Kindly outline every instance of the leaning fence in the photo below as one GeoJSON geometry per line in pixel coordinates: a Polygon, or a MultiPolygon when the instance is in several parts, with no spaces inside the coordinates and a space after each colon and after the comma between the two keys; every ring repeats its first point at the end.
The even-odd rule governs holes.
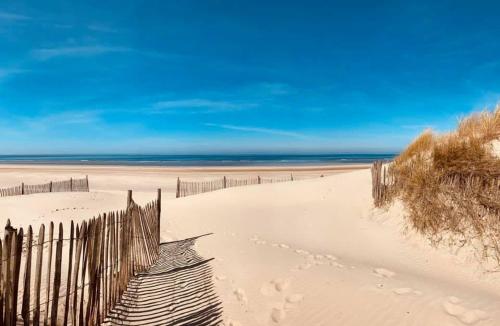
{"type": "Polygon", "coordinates": [[[371,170],[372,178],[372,195],[375,207],[381,207],[389,198],[389,194],[391,187],[394,183],[393,177],[389,174],[387,170],[387,166],[385,166],[383,161],[375,161],[372,166],[371,170]]]}
{"type": "Polygon", "coordinates": [[[142,208],[133,201],[130,190],[126,210],[100,215],[76,225],[72,220],[68,231],[64,232],[62,222],[55,230],[54,223],[50,223],[47,231],[42,223],[37,236],[33,234],[32,227],[15,229],[9,222],[6,227],[3,241],[0,241],[0,325],[12,326],[17,324],[32,325],[98,325],[102,323],[106,315],[119,301],[127,286],[130,279],[138,272],[146,270],[157,259],[159,252],[159,233],[161,206],[161,193],[158,189],[158,198],[142,208]]]}
{"type": "Polygon", "coordinates": [[[294,176],[291,174],[288,176],[273,178],[263,178],[259,176],[241,179],[229,178],[225,176],[222,178],[209,181],[194,182],[186,181],[181,181],[180,178],[177,179],[176,198],[189,196],[218,190],[227,188],[268,183],[276,183],[281,182],[294,181],[294,176]]]}
{"type": "Polygon", "coordinates": [[[76,179],[70,178],[69,180],[59,181],[52,181],[44,184],[30,185],[21,183],[21,185],[7,188],[0,188],[0,197],[33,194],[37,193],[60,192],[89,192],[89,185],[88,176],[84,177],[86,178],[76,179]]]}

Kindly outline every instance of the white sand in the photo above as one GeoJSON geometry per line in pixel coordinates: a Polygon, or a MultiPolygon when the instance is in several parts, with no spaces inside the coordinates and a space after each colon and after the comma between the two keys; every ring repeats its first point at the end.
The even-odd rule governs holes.
{"type": "MultiPolygon", "coordinates": [[[[215,234],[199,240],[196,249],[207,258],[214,257],[214,281],[223,303],[226,325],[500,325],[500,282],[498,274],[484,273],[477,262],[452,254],[447,249],[433,249],[418,235],[403,233],[403,210],[397,206],[387,212],[372,209],[369,170],[361,170],[327,177],[279,184],[268,184],[228,189],[179,199],[165,196],[162,205],[162,237],[164,241],[194,236],[210,232],[215,234]]],[[[100,211],[123,208],[126,188],[139,189],[133,197],[144,202],[153,198],[159,182],[164,189],[174,188],[175,170],[170,177],[136,169],[131,172],[117,169],[88,176],[100,191],[86,194],[46,194],[0,199],[0,211],[7,212],[17,225],[34,221],[43,221],[51,216],[63,220],[77,215],[84,218],[100,211]],[[54,208],[71,208],[54,213],[54,208]]],[[[75,168],[71,171],[54,170],[11,170],[4,172],[0,169],[0,185],[3,177],[13,180],[20,177],[43,178],[90,172],[75,168]]],[[[195,180],[197,175],[206,175],[203,171],[185,172],[185,176],[195,180]]]]}

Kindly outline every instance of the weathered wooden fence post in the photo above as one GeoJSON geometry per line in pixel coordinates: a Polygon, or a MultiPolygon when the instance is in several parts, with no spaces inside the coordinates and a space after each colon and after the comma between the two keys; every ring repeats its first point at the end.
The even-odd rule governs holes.
{"type": "Polygon", "coordinates": [[[128,190],[127,197],[127,209],[128,209],[132,201],[132,190],[128,190]]]}
{"type": "Polygon", "coordinates": [[[262,177],[258,176],[258,184],[261,184],[261,178],[262,177]]]}
{"type": "Polygon", "coordinates": [[[70,178],[70,190],[72,193],[73,189],[73,180],[74,179],[70,178]]]}
{"type": "Polygon", "coordinates": [[[178,176],[177,180],[176,193],[176,198],[179,198],[180,196],[180,179],[178,176]]]}
{"type": "Polygon", "coordinates": [[[11,243],[10,236],[11,238],[10,223],[10,218],[5,226],[4,239],[4,244],[2,252],[2,260],[5,260],[2,265],[2,281],[1,279],[3,293],[0,299],[2,300],[2,308],[4,308],[0,317],[0,321],[2,325],[7,325],[10,314],[9,305],[9,293],[10,265],[10,255],[11,243]]]}
{"type": "Polygon", "coordinates": [[[225,175],[223,178],[223,188],[227,188],[227,179],[225,175]]]}
{"type": "Polygon", "coordinates": [[[53,187],[53,183],[54,182],[50,181],[49,190],[49,192],[52,192],[53,187]]]}
{"type": "Polygon", "coordinates": [[[158,188],[157,193],[157,231],[158,245],[160,242],[160,230],[161,212],[161,188],[158,188]]]}
{"type": "Polygon", "coordinates": [[[4,318],[3,325],[8,326],[15,325],[15,307],[18,299],[14,297],[15,268],[16,247],[17,241],[17,230],[12,227],[9,219],[5,228],[5,236],[4,240],[5,246],[4,251],[4,255],[6,259],[3,274],[2,281],[4,284],[4,293],[5,301],[4,318]]]}
{"type": "Polygon", "coordinates": [[[290,175],[291,179],[291,181],[295,181],[294,180],[292,172],[290,175]]]}
{"type": "Polygon", "coordinates": [[[89,188],[89,182],[88,175],[86,175],[86,189],[87,187],[86,191],[89,192],[90,191],[89,188]]]}
{"type": "Polygon", "coordinates": [[[24,181],[21,185],[21,194],[24,195],[25,194],[24,183],[24,181]]]}

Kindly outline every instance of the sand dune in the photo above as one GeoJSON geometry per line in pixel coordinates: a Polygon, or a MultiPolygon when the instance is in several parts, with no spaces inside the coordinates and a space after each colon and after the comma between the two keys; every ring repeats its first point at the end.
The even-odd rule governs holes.
{"type": "Polygon", "coordinates": [[[495,275],[485,274],[474,264],[464,262],[444,249],[436,251],[417,235],[403,235],[403,211],[395,207],[387,212],[371,209],[369,171],[358,171],[325,178],[288,183],[244,187],[205,194],[168,202],[167,223],[163,223],[162,234],[168,239],[181,238],[213,231],[213,236],[199,242],[198,249],[203,255],[216,257],[214,268],[218,290],[223,300],[226,319],[230,325],[460,325],[498,325],[500,321],[500,284],[495,275]]]}
{"type": "MultiPolygon", "coordinates": [[[[435,249],[418,235],[403,232],[403,210],[398,206],[386,211],[373,209],[371,201],[371,183],[368,169],[325,177],[286,183],[257,185],[223,190],[179,199],[165,196],[162,205],[162,240],[177,240],[212,232],[211,236],[199,240],[195,248],[202,256],[216,258],[212,263],[216,290],[222,301],[226,325],[500,325],[500,282],[498,274],[484,273],[478,263],[461,252],[457,256],[445,248],[435,249]]],[[[176,178],[161,178],[135,170],[132,174],[128,172],[114,173],[108,177],[103,173],[92,177],[100,190],[87,193],[42,194],[0,199],[2,220],[11,217],[15,226],[40,223],[46,220],[67,221],[71,218],[87,218],[99,212],[124,208],[125,194],[121,187],[136,189],[133,197],[139,202],[146,202],[154,198],[158,181],[164,189],[173,187],[176,178]]],[[[46,170],[39,178],[45,178],[52,173],[46,170]]]]}

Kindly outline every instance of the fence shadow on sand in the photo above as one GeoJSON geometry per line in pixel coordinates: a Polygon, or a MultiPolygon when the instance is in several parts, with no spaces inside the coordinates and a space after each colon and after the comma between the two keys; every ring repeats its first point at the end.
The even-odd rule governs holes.
{"type": "Polygon", "coordinates": [[[222,305],[215,292],[212,280],[212,270],[209,262],[213,259],[205,259],[198,255],[192,247],[198,237],[160,244],[160,253],[157,262],[146,271],[138,274],[135,278],[131,280],[119,303],[110,311],[104,323],[109,325],[222,325],[222,305]]]}

